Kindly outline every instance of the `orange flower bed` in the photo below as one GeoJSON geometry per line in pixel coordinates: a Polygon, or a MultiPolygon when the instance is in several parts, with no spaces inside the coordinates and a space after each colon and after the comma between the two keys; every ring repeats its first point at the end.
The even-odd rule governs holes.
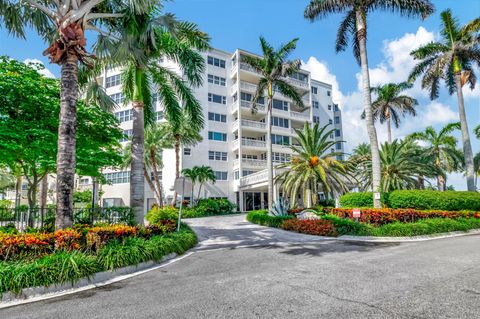
{"type": "Polygon", "coordinates": [[[333,223],[327,220],[306,220],[290,219],[282,222],[281,228],[285,230],[314,235],[321,236],[327,236],[334,237],[338,236],[337,231],[333,223]]]}

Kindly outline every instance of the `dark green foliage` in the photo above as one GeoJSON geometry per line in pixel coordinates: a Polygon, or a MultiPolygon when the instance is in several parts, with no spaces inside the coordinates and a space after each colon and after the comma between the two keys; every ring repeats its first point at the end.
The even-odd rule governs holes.
{"type": "Polygon", "coordinates": [[[403,191],[394,191],[388,194],[388,206],[392,208],[409,208],[431,210],[436,210],[459,211],[463,210],[480,211],[480,193],[472,192],[450,191],[442,192],[430,190],[407,190],[403,191]]]}
{"type": "Polygon", "coordinates": [[[322,216],[322,219],[327,219],[333,223],[339,235],[366,235],[370,234],[373,228],[371,225],[366,224],[355,221],[348,219],[341,218],[334,215],[328,214],[322,216]]]}
{"type": "Polygon", "coordinates": [[[372,227],[370,230],[370,236],[390,237],[415,236],[449,232],[458,231],[466,231],[480,228],[480,219],[472,218],[467,219],[463,218],[459,219],[453,219],[439,218],[437,219],[427,219],[412,223],[394,223],[388,224],[378,227],[372,227]]]}
{"type": "Polygon", "coordinates": [[[212,199],[200,199],[197,204],[194,208],[197,212],[198,217],[203,216],[222,215],[227,214],[231,214],[236,212],[236,206],[227,199],[212,199]]]}
{"type": "Polygon", "coordinates": [[[284,221],[295,218],[293,215],[276,217],[268,215],[268,211],[266,210],[260,210],[256,211],[253,211],[247,214],[247,220],[253,223],[265,226],[271,227],[280,228],[284,221]]]}
{"type": "Polygon", "coordinates": [[[99,251],[97,260],[103,269],[112,270],[116,268],[124,267],[130,265],[136,265],[145,261],[150,260],[150,255],[146,247],[146,240],[142,238],[128,237],[122,241],[116,240],[110,242],[103,248],[99,251]]]}
{"type": "Polygon", "coordinates": [[[373,193],[371,192],[359,192],[357,193],[347,193],[341,196],[340,199],[340,206],[343,207],[347,208],[362,207],[373,207],[373,193]]]}

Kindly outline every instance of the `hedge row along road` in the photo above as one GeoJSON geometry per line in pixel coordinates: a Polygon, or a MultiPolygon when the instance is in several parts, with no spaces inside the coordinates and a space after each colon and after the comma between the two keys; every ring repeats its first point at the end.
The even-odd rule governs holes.
{"type": "Polygon", "coordinates": [[[178,318],[395,318],[476,318],[480,312],[479,293],[480,271],[479,236],[469,236],[414,243],[394,244],[348,243],[259,226],[246,222],[244,215],[194,219],[187,221],[198,234],[200,242],[192,255],[170,265],[115,284],[51,300],[0,310],[1,318],[178,318]]]}

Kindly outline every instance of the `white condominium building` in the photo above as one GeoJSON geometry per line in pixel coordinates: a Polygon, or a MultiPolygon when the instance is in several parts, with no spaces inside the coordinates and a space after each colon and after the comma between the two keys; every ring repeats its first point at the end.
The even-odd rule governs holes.
{"type": "MultiPolygon", "coordinates": [[[[201,133],[203,140],[195,146],[182,147],[180,169],[204,165],[210,166],[214,170],[217,180],[215,184],[208,185],[202,193],[201,197],[225,197],[237,204],[240,210],[247,211],[266,207],[267,192],[266,151],[266,110],[263,99],[258,102],[256,114],[251,112],[251,103],[260,75],[247,65],[240,62],[242,55],[253,55],[238,48],[233,54],[212,48],[209,52],[203,53],[206,63],[203,86],[195,89],[195,95],[202,105],[205,121],[205,126],[201,133]]],[[[330,123],[335,130],[330,138],[335,141],[343,140],[341,111],[332,99],[332,85],[312,79],[309,72],[302,70],[287,80],[303,94],[304,104],[309,107],[302,111],[289,99],[277,92],[274,97],[272,123],[273,165],[289,161],[292,155],[289,145],[297,143],[295,130],[303,127],[304,123],[318,123],[322,126],[330,123]]],[[[126,136],[131,136],[132,128],[132,106],[123,104],[120,69],[106,70],[100,79],[108,93],[122,108],[114,111],[126,136]]],[[[106,206],[112,205],[120,206],[129,204],[129,188],[130,174],[129,170],[107,170],[103,171],[111,184],[102,186],[102,203],[106,206]]],[[[163,150],[163,167],[159,173],[166,198],[172,198],[175,175],[175,162],[174,149],[163,150]]],[[[145,212],[154,204],[154,196],[147,183],[145,183],[145,212]]],[[[161,102],[156,101],[156,117],[159,122],[164,120],[161,102]]],[[[89,187],[92,181],[86,177],[82,177],[77,180],[79,188],[89,187]]],[[[344,148],[343,143],[337,142],[331,152],[342,152],[344,148]]],[[[168,61],[162,61],[165,65],[179,71],[176,65],[168,61]]],[[[126,137],[121,143],[129,142],[126,137]]],[[[191,195],[187,191],[186,198],[191,195]]]]}

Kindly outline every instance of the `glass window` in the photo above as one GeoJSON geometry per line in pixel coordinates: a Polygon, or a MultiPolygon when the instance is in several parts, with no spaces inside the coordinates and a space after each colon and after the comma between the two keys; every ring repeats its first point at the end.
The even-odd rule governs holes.
{"type": "Polygon", "coordinates": [[[208,138],[209,140],[222,141],[224,142],[227,141],[227,134],[225,133],[209,131],[208,134],[208,138]]]}
{"type": "Polygon", "coordinates": [[[132,109],[128,109],[130,110],[121,111],[114,113],[114,115],[118,120],[120,123],[130,121],[133,119],[133,111],[132,109]]]}
{"type": "Polygon", "coordinates": [[[272,126],[282,127],[285,128],[289,128],[289,120],[287,119],[282,118],[278,117],[272,117],[272,126]]]}
{"type": "Polygon", "coordinates": [[[208,114],[208,120],[213,121],[226,123],[226,115],[224,114],[222,114],[210,112],[208,114]]]}
{"type": "Polygon", "coordinates": [[[331,111],[332,110],[332,106],[330,105],[328,105],[328,110],[331,111]]]}
{"type": "Polygon", "coordinates": [[[235,180],[238,180],[240,176],[239,175],[239,170],[235,170],[234,172],[234,176],[235,180]]]}
{"type": "Polygon", "coordinates": [[[341,130],[340,129],[336,129],[335,133],[336,137],[340,137],[341,135],[341,130]]]}
{"type": "Polygon", "coordinates": [[[340,124],[340,117],[339,116],[335,116],[335,124],[340,124]]]}
{"type": "Polygon", "coordinates": [[[117,93],[110,95],[110,98],[117,104],[123,104],[124,102],[124,97],[122,93],[117,93]]]}
{"type": "Polygon", "coordinates": [[[255,171],[249,170],[243,170],[242,173],[242,177],[244,177],[252,174],[256,172],[255,171]]]}
{"type": "Polygon", "coordinates": [[[275,99],[273,99],[273,103],[272,104],[273,108],[285,111],[288,111],[288,102],[275,99]]]}
{"type": "Polygon", "coordinates": [[[227,152],[209,151],[209,160],[222,161],[227,161],[227,152]]]}
{"type": "Polygon", "coordinates": [[[331,91],[327,91],[327,96],[331,96],[331,91]]]}
{"type": "Polygon", "coordinates": [[[342,146],[341,142],[337,142],[336,145],[336,149],[339,150],[343,147],[342,146]]]}
{"type": "Polygon", "coordinates": [[[272,144],[283,145],[290,145],[290,138],[287,136],[272,134],[272,144]]]}
{"type": "Polygon", "coordinates": [[[225,68],[226,62],[226,61],[221,59],[210,56],[208,56],[207,60],[209,65],[211,65],[222,68],[225,68]]]}
{"type": "Polygon", "coordinates": [[[113,184],[129,183],[130,181],[130,171],[120,171],[118,172],[108,173],[104,174],[105,179],[110,183],[113,184]]]}
{"type": "MultiPolygon", "coordinates": [[[[159,181],[162,181],[163,177],[162,171],[157,171],[159,181]]],[[[155,181],[155,175],[153,171],[151,172],[150,173],[150,178],[152,182],[155,181]]]]}
{"type": "Polygon", "coordinates": [[[117,75],[110,76],[106,78],[106,88],[107,88],[120,85],[121,83],[121,75],[119,74],[115,74],[117,75]]]}
{"type": "Polygon", "coordinates": [[[208,101],[210,102],[222,104],[226,104],[226,96],[216,95],[217,94],[208,93],[208,101]]]}
{"type": "Polygon", "coordinates": [[[313,116],[313,122],[319,124],[320,122],[320,120],[318,116],[313,116]]]}
{"type": "Polygon", "coordinates": [[[224,171],[214,171],[215,175],[217,181],[227,180],[228,178],[228,172],[224,171]]]}
{"type": "Polygon", "coordinates": [[[221,86],[226,86],[226,79],[222,77],[217,76],[210,74],[208,74],[208,81],[209,83],[221,86]]]}
{"type": "Polygon", "coordinates": [[[189,156],[191,155],[191,148],[184,148],[183,153],[184,155],[189,156]]]}
{"type": "Polygon", "coordinates": [[[133,133],[133,130],[131,129],[127,130],[123,130],[123,135],[125,136],[121,138],[120,141],[121,142],[125,142],[129,140],[130,140],[131,137],[133,133]]]}
{"type": "Polygon", "coordinates": [[[314,86],[312,86],[311,89],[311,93],[314,94],[318,94],[318,88],[314,86]]]}
{"type": "Polygon", "coordinates": [[[329,124],[333,124],[333,123],[332,119],[329,119],[329,124]]]}
{"type": "Polygon", "coordinates": [[[334,104],[334,109],[335,111],[339,111],[339,109],[338,104],[334,104]]]}
{"type": "Polygon", "coordinates": [[[319,102],[317,101],[313,101],[313,108],[319,109],[317,108],[319,108],[319,102]]]}

